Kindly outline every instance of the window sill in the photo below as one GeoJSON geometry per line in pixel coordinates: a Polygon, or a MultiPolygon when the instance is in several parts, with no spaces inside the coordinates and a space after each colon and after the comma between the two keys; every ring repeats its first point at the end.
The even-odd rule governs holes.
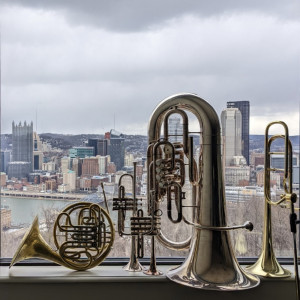
{"type": "MultiPolygon", "coordinates": [[[[123,271],[120,266],[100,266],[90,270],[82,272],[70,270],[60,266],[15,266],[10,269],[5,266],[0,266],[0,295],[1,299],[10,300],[20,299],[27,300],[47,300],[70,299],[75,300],[92,299],[96,297],[98,299],[105,297],[110,300],[115,299],[138,299],[149,300],[154,298],[167,300],[168,299],[197,299],[202,296],[206,300],[222,298],[222,300],[233,299],[253,299],[257,300],[262,299],[270,299],[274,300],[283,298],[296,299],[295,290],[295,285],[293,277],[285,279],[266,279],[262,278],[260,286],[246,291],[224,292],[201,290],[182,286],[168,280],[164,275],[160,276],[147,276],[140,272],[136,273],[123,271]]],[[[158,268],[165,273],[171,267],[162,265],[158,268]]],[[[284,266],[292,272],[293,266],[284,266]]]]}

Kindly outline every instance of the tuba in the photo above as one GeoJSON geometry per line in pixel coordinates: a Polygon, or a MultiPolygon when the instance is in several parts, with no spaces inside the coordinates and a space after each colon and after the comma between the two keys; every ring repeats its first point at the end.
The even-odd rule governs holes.
{"type": "Polygon", "coordinates": [[[193,94],[179,94],[168,98],[162,101],[153,112],[148,125],[149,148],[148,153],[148,199],[150,199],[150,210],[154,210],[154,215],[158,213],[162,203],[166,198],[167,204],[167,215],[172,223],[184,222],[192,226],[192,238],[178,243],[170,240],[163,234],[163,228],[158,228],[157,239],[165,246],[172,249],[184,249],[190,246],[189,254],[181,266],[171,270],[166,274],[168,278],[180,284],[192,287],[214,290],[238,290],[247,289],[257,286],[260,282],[257,277],[242,270],[239,265],[234,255],[230,240],[229,230],[241,228],[252,230],[254,226],[248,221],[244,225],[229,227],[226,221],[226,205],[222,171],[221,154],[220,126],[218,117],[214,109],[204,100],[193,94]],[[182,142],[171,142],[168,126],[168,119],[173,114],[178,114],[182,117],[183,125],[182,142]],[[199,123],[201,129],[198,133],[201,137],[199,162],[195,162],[193,150],[194,146],[193,136],[194,132],[189,131],[188,114],[193,114],[199,123]],[[192,189],[192,198],[193,216],[188,218],[184,211],[185,194],[182,189],[185,181],[189,181],[192,189]],[[185,175],[185,168],[189,169],[188,176],[185,175]],[[162,127],[164,128],[164,135],[160,136],[162,127]]]}
{"type": "Polygon", "coordinates": [[[94,267],[100,264],[106,257],[112,248],[115,234],[113,223],[108,213],[102,207],[97,204],[86,202],[78,202],[67,207],[59,214],[55,222],[53,231],[54,241],[57,250],[53,250],[45,241],[39,231],[38,217],[35,218],[30,228],[25,235],[12,260],[10,266],[11,267],[16,263],[25,259],[34,258],[40,258],[49,260],[66,267],[75,270],[86,270],[94,267]]]}

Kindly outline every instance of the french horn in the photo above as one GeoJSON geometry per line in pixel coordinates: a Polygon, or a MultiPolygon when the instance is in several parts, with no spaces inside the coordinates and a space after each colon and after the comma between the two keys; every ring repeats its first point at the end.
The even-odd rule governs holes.
{"type": "Polygon", "coordinates": [[[58,264],[74,270],[86,270],[94,267],[98,265],[104,260],[111,250],[114,241],[115,233],[113,223],[108,213],[100,205],[87,202],[78,202],[67,207],[59,214],[55,222],[53,232],[54,242],[57,250],[53,250],[47,243],[42,236],[39,229],[38,217],[35,218],[30,228],[23,238],[11,262],[10,267],[22,260],[32,258],[39,258],[46,259],[58,264]]]}
{"type": "Polygon", "coordinates": [[[226,204],[221,159],[221,144],[219,119],[215,111],[209,103],[194,94],[178,94],[170,97],[162,101],[155,109],[150,118],[148,129],[148,136],[149,142],[147,162],[148,172],[148,197],[150,201],[149,214],[155,215],[159,212],[162,201],[167,201],[167,215],[172,223],[184,222],[192,226],[192,238],[179,243],[170,241],[163,232],[164,228],[158,228],[157,239],[165,246],[172,249],[182,249],[190,247],[189,254],[182,265],[171,270],[166,274],[168,278],[180,284],[192,287],[214,290],[222,290],[226,291],[248,289],[257,286],[260,281],[256,276],[246,272],[240,267],[234,255],[228,230],[242,228],[253,230],[253,225],[248,221],[244,225],[229,227],[226,221],[226,204]],[[183,121],[182,143],[172,143],[169,138],[168,127],[168,118],[173,114],[179,114],[183,121]],[[189,131],[188,114],[194,115],[200,125],[200,157],[198,162],[195,161],[193,151],[194,144],[193,137],[194,132],[189,131]],[[193,209],[193,217],[189,219],[184,212],[185,195],[183,191],[183,186],[188,180],[192,189],[191,201],[193,209]],[[188,175],[185,174],[185,168],[189,168],[188,175]],[[164,134],[161,136],[161,128],[164,128],[164,134]],[[176,210],[172,212],[172,207],[176,210]]]}

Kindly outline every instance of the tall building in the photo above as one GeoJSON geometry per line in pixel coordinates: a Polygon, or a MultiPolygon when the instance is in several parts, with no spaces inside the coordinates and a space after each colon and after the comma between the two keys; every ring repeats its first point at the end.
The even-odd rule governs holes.
{"type": "Polygon", "coordinates": [[[82,159],[82,176],[92,176],[99,175],[99,165],[98,158],[96,157],[88,157],[90,158],[86,158],[82,159]]]}
{"type": "Polygon", "coordinates": [[[90,138],[92,139],[88,139],[88,141],[87,146],[89,147],[93,147],[94,151],[93,152],[93,156],[96,156],[98,152],[98,143],[99,139],[95,138],[90,138]]]}
{"type": "Polygon", "coordinates": [[[0,186],[3,187],[6,185],[6,173],[2,172],[0,172],[0,186]]]}
{"type": "Polygon", "coordinates": [[[106,155],[108,156],[99,156],[98,154],[97,159],[98,157],[99,170],[99,174],[106,174],[107,172],[107,168],[108,164],[110,161],[110,156],[106,155]]]}
{"type": "Polygon", "coordinates": [[[122,169],[124,165],[125,151],[125,140],[124,135],[114,130],[110,130],[110,139],[109,154],[111,158],[111,162],[114,162],[115,165],[117,170],[121,170],[122,169]]]}
{"type": "Polygon", "coordinates": [[[42,143],[37,133],[35,132],[33,132],[33,169],[36,170],[42,170],[43,158],[42,143]]]}
{"type": "Polygon", "coordinates": [[[222,133],[223,143],[223,158],[225,166],[229,166],[233,165],[234,157],[241,156],[242,150],[242,137],[241,133],[242,121],[242,116],[240,111],[236,108],[228,108],[223,110],[221,114],[222,133]]]}
{"type": "Polygon", "coordinates": [[[70,170],[66,171],[68,172],[63,173],[63,184],[67,186],[67,191],[68,191],[72,192],[76,190],[76,173],[74,171],[70,170]]]}
{"type": "Polygon", "coordinates": [[[229,101],[231,102],[227,102],[227,108],[238,108],[240,111],[242,115],[242,132],[241,130],[242,138],[242,154],[245,158],[246,159],[248,166],[249,164],[249,130],[250,110],[250,106],[249,101],[229,101]]]}
{"type": "Polygon", "coordinates": [[[31,168],[31,163],[29,162],[19,161],[15,161],[13,162],[9,162],[8,164],[7,171],[8,179],[15,178],[21,179],[26,177],[33,171],[29,168],[31,168]]]}
{"type": "Polygon", "coordinates": [[[175,115],[171,115],[168,121],[168,125],[169,131],[168,133],[170,137],[169,140],[171,142],[182,142],[183,138],[182,139],[183,131],[183,126],[181,117],[175,115]]]}
{"type": "Polygon", "coordinates": [[[69,150],[69,157],[72,158],[82,158],[89,157],[93,156],[94,150],[94,148],[92,147],[74,147],[70,149],[69,150]]]}
{"type": "MultiPolygon", "coordinates": [[[[27,124],[25,120],[23,127],[21,121],[17,126],[14,121],[12,124],[12,162],[26,162],[29,168],[29,172],[33,172],[33,162],[34,164],[33,155],[33,123],[27,124]]],[[[16,172],[16,174],[11,173],[10,175],[14,177],[19,177],[19,175],[24,174],[24,164],[14,164],[14,166],[11,165],[10,172],[16,172]],[[19,166],[22,170],[18,171],[19,166]]]]}
{"type": "Polygon", "coordinates": [[[108,152],[109,140],[105,139],[100,139],[98,140],[97,149],[97,153],[96,155],[104,156],[108,155],[108,152]]]}
{"type": "Polygon", "coordinates": [[[11,160],[11,151],[5,150],[3,151],[1,151],[1,169],[0,171],[3,172],[7,173],[7,170],[8,164],[11,160]]]}
{"type": "Polygon", "coordinates": [[[77,177],[80,176],[81,176],[82,172],[82,159],[74,158],[72,159],[71,160],[71,169],[75,172],[77,177]]]}
{"type": "Polygon", "coordinates": [[[71,161],[70,157],[67,157],[65,156],[61,158],[61,173],[67,173],[69,169],[70,170],[71,168],[71,161]]]}

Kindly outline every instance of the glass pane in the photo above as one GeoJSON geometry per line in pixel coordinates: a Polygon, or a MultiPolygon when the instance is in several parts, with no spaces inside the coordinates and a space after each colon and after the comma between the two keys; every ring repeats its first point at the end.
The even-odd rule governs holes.
{"type": "MultiPolygon", "coordinates": [[[[224,179],[226,203],[226,225],[240,225],[249,219],[254,225],[253,232],[231,231],[232,244],[237,256],[259,256],[262,245],[264,214],[264,129],[270,121],[283,120],[289,127],[293,150],[294,192],[299,193],[299,80],[299,43],[300,23],[295,13],[298,3],[294,0],[287,3],[279,1],[269,7],[251,2],[237,6],[219,4],[215,6],[207,1],[197,1],[189,5],[178,3],[171,8],[164,3],[149,2],[146,10],[142,3],[128,4],[129,9],[122,6],[109,7],[92,0],[90,5],[69,5],[65,2],[34,5],[29,1],[2,1],[0,13],[1,29],[1,257],[12,257],[24,234],[31,224],[35,216],[39,216],[40,230],[46,241],[53,247],[53,225],[59,212],[69,205],[79,201],[100,202],[105,208],[101,182],[104,186],[113,223],[118,224],[118,212],[113,210],[113,198],[118,197],[118,182],[123,173],[133,174],[133,162],[137,161],[137,196],[142,210],[147,211],[147,124],[153,110],[161,99],[185,91],[196,93],[214,107],[220,120],[221,131],[218,144],[222,153],[222,167],[211,181],[224,179]]],[[[277,256],[292,256],[291,235],[289,231],[289,209],[281,206],[272,208],[273,244],[277,256]]],[[[193,138],[194,167],[200,169],[207,163],[203,151],[203,138],[208,133],[193,112],[187,111],[189,126],[188,136],[193,138]]],[[[193,186],[188,176],[189,172],[188,159],[186,154],[176,166],[184,165],[182,173],[172,174],[173,178],[185,175],[183,214],[190,222],[200,215],[198,206],[193,210],[192,192],[193,186]]],[[[160,207],[162,211],[162,230],[169,239],[183,241],[191,234],[192,226],[182,223],[174,224],[167,219],[168,212],[166,195],[160,207]]],[[[168,120],[169,140],[179,148],[184,141],[183,135],[184,119],[178,112],[168,120]]],[[[116,235],[115,245],[109,256],[130,256],[131,237],[116,235]]],[[[273,200],[278,200],[283,192],[282,171],[272,171],[270,192],[273,200]]],[[[157,256],[186,256],[188,250],[180,251],[170,250],[157,243],[157,256]]],[[[271,157],[271,166],[282,169],[283,160],[282,153],[271,157]]],[[[176,188],[172,186],[172,216],[176,219],[176,188]]],[[[133,197],[132,182],[127,178],[124,182],[127,197],[133,197]]],[[[133,214],[129,209],[126,213],[125,231],[130,233],[130,218],[133,214]]],[[[283,141],[273,144],[273,152],[283,152],[283,141]]],[[[150,237],[145,237],[145,257],[150,255],[150,237]]],[[[204,116],[213,123],[218,123],[213,116],[204,116]]],[[[278,128],[271,134],[282,134],[282,130],[278,128]]]]}

